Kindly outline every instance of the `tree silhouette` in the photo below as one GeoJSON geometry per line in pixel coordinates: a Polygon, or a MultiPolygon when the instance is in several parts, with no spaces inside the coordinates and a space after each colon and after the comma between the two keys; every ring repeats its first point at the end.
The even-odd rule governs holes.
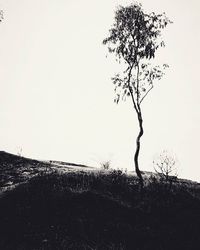
{"type": "Polygon", "coordinates": [[[160,80],[164,73],[164,69],[169,66],[165,64],[161,66],[153,66],[149,63],[155,56],[157,49],[165,46],[161,36],[161,32],[171,21],[166,17],[165,13],[161,14],[156,14],[153,12],[148,14],[143,11],[141,4],[132,4],[126,7],[119,6],[115,13],[115,18],[113,26],[109,31],[109,36],[103,40],[103,44],[107,45],[110,53],[114,53],[118,61],[122,63],[123,68],[123,72],[114,76],[112,80],[115,85],[116,97],[114,102],[118,103],[120,99],[126,100],[127,95],[131,97],[134,108],[136,112],[139,125],[139,133],[136,140],[136,150],[134,156],[135,171],[143,188],[143,179],[139,167],[138,160],[140,149],[140,140],[144,132],[143,125],[143,121],[141,105],[145,98],[152,89],[154,85],[153,84],[155,80],[160,80]]]}

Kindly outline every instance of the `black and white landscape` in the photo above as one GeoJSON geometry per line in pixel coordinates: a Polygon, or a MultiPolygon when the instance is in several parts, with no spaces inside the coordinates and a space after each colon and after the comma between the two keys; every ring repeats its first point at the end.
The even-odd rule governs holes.
{"type": "Polygon", "coordinates": [[[136,250],[200,249],[199,233],[200,227],[200,171],[198,167],[198,149],[200,120],[199,103],[200,98],[198,68],[200,33],[199,28],[200,18],[199,9],[200,5],[197,0],[165,2],[141,0],[140,2],[115,0],[101,1],[94,0],[78,1],[1,0],[0,5],[0,73],[1,77],[0,110],[0,249],[19,250],[89,249],[96,250],[136,250]]]}

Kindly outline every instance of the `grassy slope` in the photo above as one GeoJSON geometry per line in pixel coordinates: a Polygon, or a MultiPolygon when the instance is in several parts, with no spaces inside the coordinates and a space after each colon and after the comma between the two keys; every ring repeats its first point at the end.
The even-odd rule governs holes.
{"type": "Polygon", "coordinates": [[[200,243],[199,235],[200,225],[200,211],[199,186],[179,183],[174,184],[171,188],[164,183],[160,183],[154,179],[150,180],[142,193],[138,189],[137,180],[133,177],[129,177],[123,174],[119,171],[113,171],[107,174],[103,173],[81,172],[60,174],[55,172],[47,173],[42,172],[37,176],[30,178],[29,181],[18,186],[14,189],[5,193],[0,199],[0,249],[21,249],[50,249],[54,250],[71,249],[96,249],[100,250],[105,249],[134,249],[143,250],[151,249],[158,250],[181,249],[186,250],[199,249],[200,243]]]}

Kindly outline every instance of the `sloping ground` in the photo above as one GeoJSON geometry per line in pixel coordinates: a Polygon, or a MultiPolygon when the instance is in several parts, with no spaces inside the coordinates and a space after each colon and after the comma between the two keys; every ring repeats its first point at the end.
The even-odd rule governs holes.
{"type": "Polygon", "coordinates": [[[28,180],[30,178],[36,175],[42,171],[49,169],[50,171],[49,164],[44,163],[36,160],[30,159],[12,154],[2,151],[0,151],[0,189],[3,190],[8,187],[10,186],[10,187],[18,184],[28,180]]]}
{"type": "Polygon", "coordinates": [[[84,170],[88,170],[93,169],[90,167],[85,165],[65,162],[57,161],[40,161],[19,156],[2,151],[0,151],[0,192],[5,190],[9,188],[13,188],[14,186],[24,182],[37,175],[46,172],[51,172],[55,170],[61,171],[62,172],[79,170],[84,169],[84,170]]]}
{"type": "Polygon", "coordinates": [[[120,172],[114,171],[107,175],[103,173],[96,174],[80,172],[63,174],[54,173],[48,174],[44,174],[34,177],[27,182],[6,193],[0,200],[0,249],[7,250],[43,250],[81,249],[114,250],[134,249],[141,250],[179,250],[188,250],[199,249],[200,243],[199,233],[200,227],[200,201],[195,189],[183,187],[179,185],[170,186],[156,182],[152,182],[145,188],[143,192],[139,192],[137,180],[132,177],[128,177],[120,172]]]}
{"type": "MultiPolygon", "coordinates": [[[[41,161],[33,159],[27,158],[2,151],[0,151],[0,191],[6,188],[11,187],[24,182],[37,175],[45,172],[46,173],[56,171],[63,173],[68,172],[75,172],[84,171],[98,174],[104,170],[91,167],[86,165],[67,162],[50,160],[46,161],[41,161]]],[[[183,183],[188,186],[195,186],[200,188],[200,184],[189,180],[177,179],[177,182],[183,183]]],[[[146,171],[142,172],[144,179],[148,179],[152,176],[156,177],[155,173],[146,171]]],[[[135,171],[129,171],[126,175],[132,176],[136,176],[135,171]]],[[[104,172],[109,173],[113,169],[104,172]]]]}
{"type": "Polygon", "coordinates": [[[45,163],[9,154],[4,152],[0,152],[0,164],[3,181],[11,179],[15,183],[19,184],[13,189],[5,192],[0,198],[0,249],[5,250],[62,250],[66,249],[83,250],[130,250],[180,250],[198,250],[200,245],[200,190],[199,185],[189,181],[185,183],[178,181],[172,184],[161,182],[155,178],[149,178],[144,190],[140,192],[137,178],[132,175],[126,175],[116,170],[105,172],[83,170],[88,168],[82,165],[77,172],[78,166],[71,166],[77,170],[63,171],[55,171],[60,165],[65,167],[66,163],[58,162],[45,163]],[[28,177],[22,178],[24,171],[28,172],[28,177]]]}

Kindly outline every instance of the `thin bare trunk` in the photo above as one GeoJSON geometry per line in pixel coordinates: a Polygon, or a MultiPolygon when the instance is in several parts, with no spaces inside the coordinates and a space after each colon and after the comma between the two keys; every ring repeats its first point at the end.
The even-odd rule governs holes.
{"type": "Polygon", "coordinates": [[[140,150],[140,140],[144,132],[143,127],[143,123],[142,116],[141,112],[138,112],[137,115],[138,115],[139,127],[140,128],[139,133],[136,140],[136,151],[134,157],[135,169],[137,176],[138,176],[141,188],[142,189],[144,184],[143,183],[143,178],[140,170],[139,167],[138,159],[140,150]]]}
{"type": "Polygon", "coordinates": [[[143,178],[140,170],[139,167],[138,159],[140,150],[140,139],[142,136],[144,132],[143,127],[143,123],[141,110],[140,106],[139,95],[139,62],[137,65],[137,78],[136,95],[136,101],[134,97],[133,91],[130,85],[131,73],[133,66],[134,65],[130,66],[128,77],[128,85],[134,108],[137,114],[139,125],[140,130],[136,140],[136,151],[134,156],[135,170],[136,173],[139,179],[141,189],[143,189],[143,178]]]}

